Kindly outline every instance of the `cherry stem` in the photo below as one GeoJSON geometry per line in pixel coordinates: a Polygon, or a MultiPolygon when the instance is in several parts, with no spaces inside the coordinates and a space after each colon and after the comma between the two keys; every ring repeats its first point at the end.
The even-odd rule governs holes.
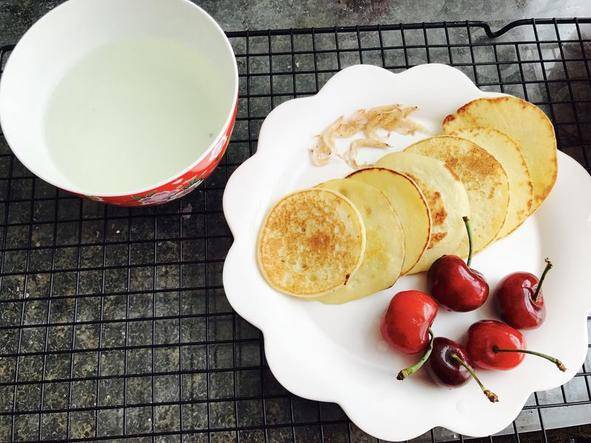
{"type": "Polygon", "coordinates": [[[542,274],[538,283],[535,291],[532,298],[533,298],[534,303],[536,301],[541,290],[542,284],[548,272],[552,267],[553,266],[549,259],[547,258],[545,259],[546,265],[546,266],[542,274]]]}
{"type": "Polygon", "coordinates": [[[421,358],[415,364],[400,371],[397,375],[397,380],[403,380],[417,372],[427,361],[432,353],[433,347],[434,336],[430,328],[428,332],[429,333],[430,339],[427,349],[421,358]]]}
{"type": "Polygon", "coordinates": [[[556,358],[543,353],[538,352],[529,350],[517,349],[500,349],[496,346],[493,346],[493,352],[497,353],[502,352],[515,352],[524,353],[541,357],[553,363],[557,366],[560,371],[565,372],[567,369],[561,361],[556,358]]]}
{"type": "Polygon", "coordinates": [[[454,353],[450,356],[466,369],[477,383],[483,392],[490,402],[498,402],[498,396],[494,393],[486,388],[480,380],[476,374],[475,370],[466,362],[457,355],[454,353]]]}
{"type": "Polygon", "coordinates": [[[468,238],[468,242],[469,250],[468,257],[466,263],[468,267],[471,265],[472,255],[473,251],[472,236],[471,228],[468,216],[464,216],[463,219],[466,229],[468,238]]]}

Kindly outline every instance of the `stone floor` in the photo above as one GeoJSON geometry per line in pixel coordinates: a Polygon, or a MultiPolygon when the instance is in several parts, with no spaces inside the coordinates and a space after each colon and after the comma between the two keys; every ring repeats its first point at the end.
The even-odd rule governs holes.
{"type": "MultiPolygon", "coordinates": [[[[222,290],[221,268],[231,240],[220,209],[223,186],[234,168],[250,154],[262,120],[273,106],[295,94],[313,93],[338,67],[360,62],[357,52],[338,54],[330,33],[315,42],[327,52],[315,60],[305,54],[292,59],[280,55],[272,57],[274,69],[292,72],[286,76],[261,75],[241,84],[241,91],[263,96],[242,102],[234,140],[223,164],[204,186],[178,202],[154,209],[131,210],[109,207],[71,197],[34,178],[10,154],[6,142],[0,138],[0,236],[4,238],[0,287],[0,442],[12,438],[22,440],[98,437],[195,429],[246,427],[239,435],[242,440],[301,441],[372,441],[347,421],[337,405],[312,403],[289,395],[264,367],[259,331],[233,314],[222,290]],[[318,76],[296,73],[313,68],[314,62],[328,73],[318,76]],[[266,98],[272,82],[277,99],[266,98]],[[263,423],[274,425],[266,434],[260,429],[263,423]],[[319,417],[331,424],[320,427],[316,422],[319,417]],[[8,411],[20,412],[13,421],[8,411]],[[292,432],[291,423],[301,424],[292,432]]],[[[429,8],[420,2],[350,1],[211,0],[200,3],[229,30],[300,27],[439,20],[484,19],[498,24],[520,17],[591,15],[590,1],[432,1],[429,8]]],[[[587,82],[570,90],[563,81],[566,76],[586,76],[584,64],[549,63],[545,67],[548,78],[559,81],[547,89],[539,85],[509,87],[505,91],[545,101],[591,96],[587,82]]],[[[0,38],[3,44],[14,43],[28,26],[60,0],[7,0],[0,2],[0,38]]],[[[461,68],[471,77],[490,84],[542,78],[541,65],[533,63],[522,68],[509,64],[502,67],[461,68]]],[[[579,376],[564,389],[540,394],[538,401],[544,404],[588,399],[588,380],[579,376]]],[[[582,162],[581,141],[570,109],[560,114],[559,136],[572,150],[568,153],[582,162]]],[[[473,56],[465,46],[451,52],[432,50],[430,60],[452,63],[491,58],[490,48],[477,49],[473,56]]],[[[566,441],[567,437],[590,438],[590,426],[550,433],[552,441],[566,441]]],[[[538,412],[528,410],[517,421],[518,430],[538,429],[538,412]]],[[[591,408],[572,408],[559,417],[544,411],[545,422],[559,424],[564,415],[591,416],[591,408]]],[[[386,67],[401,69],[405,63],[398,51],[385,54],[386,67]]],[[[253,57],[250,68],[264,74],[269,68],[269,57],[253,57]]],[[[532,45],[520,47],[522,60],[539,58],[539,49],[532,45]]],[[[234,441],[235,431],[221,431],[209,435],[215,441],[234,441]]],[[[290,50],[290,39],[277,37],[273,42],[274,51],[290,50]]],[[[511,47],[498,50],[500,60],[516,61],[516,53],[511,47]]],[[[297,36],[293,44],[305,51],[311,49],[309,36],[297,36]]],[[[425,50],[409,53],[411,64],[425,62],[425,50]]],[[[355,35],[340,34],[340,44],[357,46],[355,35]]],[[[207,433],[186,434],[185,441],[207,441],[207,433]]],[[[409,33],[407,44],[425,44],[420,34],[409,33]]],[[[543,57],[560,57],[555,46],[543,48],[543,57]]],[[[369,51],[365,54],[367,62],[382,64],[382,58],[369,51]]],[[[367,33],[361,43],[376,45],[377,34],[367,33]]],[[[244,39],[232,40],[237,53],[244,53],[244,39]]],[[[264,52],[268,41],[251,42],[250,51],[256,52],[258,43],[264,52]]],[[[460,41],[468,39],[464,28],[451,34],[460,41]]],[[[567,56],[579,57],[577,45],[566,48],[567,56]]],[[[162,435],[158,441],[180,441],[178,435],[162,435]]],[[[452,437],[448,432],[436,430],[438,438],[452,437]]],[[[399,42],[399,34],[393,32],[385,37],[399,42]]],[[[538,433],[521,441],[539,441],[538,433]]],[[[240,70],[245,71],[245,57],[240,57],[240,70]]],[[[578,111],[591,114],[588,104],[578,111]]],[[[515,30],[511,38],[520,38],[521,30],[515,30]]],[[[585,134],[591,134],[591,124],[585,124],[585,134]]]]}

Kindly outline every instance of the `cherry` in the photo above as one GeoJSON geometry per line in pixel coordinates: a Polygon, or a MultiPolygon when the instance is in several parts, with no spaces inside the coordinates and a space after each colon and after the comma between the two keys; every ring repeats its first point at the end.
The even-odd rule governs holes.
{"type": "Polygon", "coordinates": [[[535,355],[546,359],[552,362],[562,371],[566,371],[566,367],[556,358],[534,351],[526,350],[526,343],[524,338],[520,331],[500,321],[494,320],[482,320],[471,325],[468,331],[467,351],[471,362],[478,368],[485,369],[507,370],[515,367],[521,363],[525,354],[535,355]]]}
{"type": "Polygon", "coordinates": [[[438,337],[434,339],[433,347],[433,351],[427,365],[430,374],[434,380],[444,385],[451,386],[460,386],[467,382],[470,378],[470,373],[465,366],[460,363],[461,361],[467,364],[468,359],[465,349],[458,343],[445,337],[438,337]]]}
{"type": "Polygon", "coordinates": [[[489,286],[481,273],[470,268],[472,256],[472,239],[470,225],[467,217],[463,218],[466,227],[470,252],[466,263],[460,257],[453,255],[445,255],[436,260],[431,266],[427,275],[428,284],[430,292],[437,301],[448,310],[462,312],[467,312],[477,309],[487,300],[489,293],[489,286]]]}
{"type": "Polygon", "coordinates": [[[416,372],[427,362],[427,368],[432,379],[440,384],[448,386],[459,386],[465,383],[471,378],[475,380],[488,399],[492,402],[498,402],[498,397],[491,391],[486,389],[469,363],[467,352],[459,343],[444,337],[432,338],[427,351],[419,361],[410,367],[399,372],[397,379],[402,380],[416,372]]]}
{"type": "Polygon", "coordinates": [[[524,272],[518,272],[510,274],[502,280],[494,295],[496,306],[500,316],[506,323],[515,328],[520,329],[525,329],[536,328],[544,321],[546,313],[544,303],[543,295],[541,290],[542,284],[548,272],[552,267],[551,262],[546,258],[546,266],[539,281],[535,275],[524,272]]]}
{"type": "Polygon", "coordinates": [[[434,320],[438,310],[438,306],[435,300],[431,296],[421,291],[411,290],[397,293],[391,300],[381,325],[381,334],[391,347],[407,354],[415,354],[424,351],[427,347],[429,343],[429,329],[434,320]]]}

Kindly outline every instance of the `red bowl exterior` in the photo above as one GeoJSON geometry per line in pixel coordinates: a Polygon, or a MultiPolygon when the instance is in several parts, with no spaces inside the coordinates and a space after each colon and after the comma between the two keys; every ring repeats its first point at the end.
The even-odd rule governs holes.
{"type": "Polygon", "coordinates": [[[82,197],[99,202],[121,206],[135,207],[142,206],[161,205],[184,196],[189,193],[197,187],[210,175],[220,162],[227,149],[234,126],[237,113],[237,100],[232,115],[224,132],[216,142],[206,151],[206,155],[192,168],[183,174],[165,184],[147,191],[137,194],[104,197],[85,195],[79,195],[82,197]]]}

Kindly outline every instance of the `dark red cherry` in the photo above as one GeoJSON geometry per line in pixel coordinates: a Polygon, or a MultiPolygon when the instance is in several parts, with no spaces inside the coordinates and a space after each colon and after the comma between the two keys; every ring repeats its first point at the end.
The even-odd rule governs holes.
{"type": "Polygon", "coordinates": [[[441,337],[435,337],[433,344],[433,349],[427,365],[430,374],[434,380],[444,385],[451,386],[458,386],[467,382],[471,377],[469,371],[459,361],[468,362],[468,355],[460,344],[447,338],[441,337]]]}
{"type": "Polygon", "coordinates": [[[551,262],[546,258],[546,266],[539,280],[535,275],[525,272],[518,272],[510,274],[501,281],[494,294],[494,298],[497,309],[500,316],[506,323],[515,328],[520,329],[529,329],[538,327],[545,319],[546,312],[543,295],[541,290],[542,284],[548,272],[552,267],[551,262]]]}
{"type": "Polygon", "coordinates": [[[470,268],[472,253],[472,243],[470,227],[468,218],[464,216],[469,243],[469,254],[466,262],[456,255],[445,255],[436,260],[431,266],[427,275],[428,286],[431,294],[441,305],[451,311],[466,312],[477,309],[485,303],[489,294],[489,286],[481,273],[470,268]]]}
{"type": "Polygon", "coordinates": [[[472,377],[486,396],[492,402],[498,402],[498,397],[494,393],[486,389],[469,363],[467,352],[459,343],[444,337],[437,337],[432,340],[426,352],[419,361],[410,367],[403,370],[398,374],[397,379],[402,380],[418,371],[425,363],[432,379],[440,384],[448,386],[458,386],[464,384],[472,377]]]}

